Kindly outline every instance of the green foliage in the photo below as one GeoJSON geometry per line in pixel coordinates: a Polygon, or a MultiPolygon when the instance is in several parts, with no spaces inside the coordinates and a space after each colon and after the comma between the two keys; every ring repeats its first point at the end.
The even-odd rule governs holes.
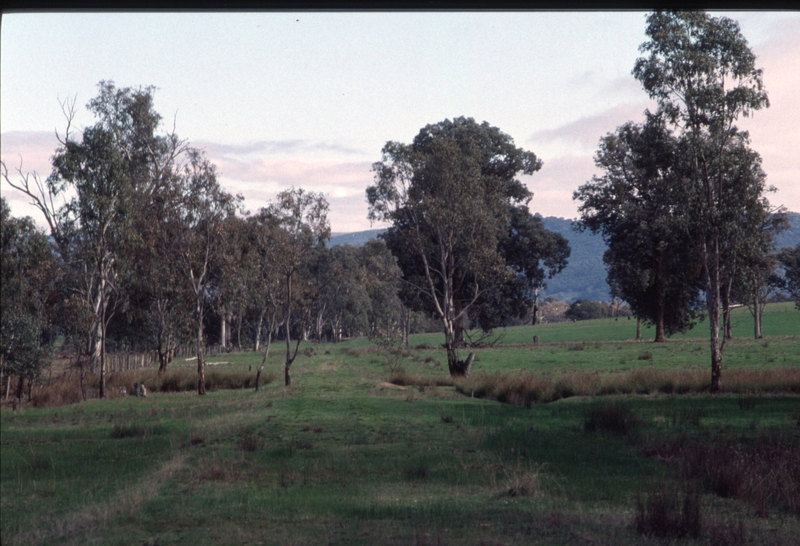
{"type": "Polygon", "coordinates": [[[397,259],[406,284],[401,294],[405,304],[415,310],[424,310],[442,323],[451,373],[459,376],[469,372],[460,365],[455,350],[464,342],[462,326],[468,315],[486,331],[503,323],[510,317],[524,315],[529,304],[526,292],[542,287],[544,275],[539,262],[543,262],[553,275],[564,267],[568,254],[566,241],[556,234],[549,233],[526,211],[531,194],[515,176],[519,174],[531,174],[541,168],[541,162],[533,153],[516,147],[511,137],[485,122],[479,125],[471,118],[460,117],[423,127],[410,145],[389,141],[382,151],[382,160],[374,164],[375,184],[367,189],[370,219],[393,223],[381,236],[397,259]]]}
{"type": "Polygon", "coordinates": [[[574,320],[589,320],[608,317],[610,313],[608,305],[600,301],[579,299],[571,304],[565,315],[567,319],[574,320]]]}
{"type": "Polygon", "coordinates": [[[786,287],[795,298],[797,307],[800,309],[800,242],[794,248],[788,247],[783,248],[778,255],[778,259],[781,265],[784,269],[784,275],[786,287]]]}
{"type": "Polygon", "coordinates": [[[685,218],[674,213],[681,196],[675,193],[674,169],[676,144],[660,117],[648,115],[646,123],[640,126],[629,122],[603,138],[595,158],[596,165],[604,171],[603,175],[580,187],[573,197],[582,201],[580,227],[602,235],[608,246],[603,258],[608,270],[607,280],[613,295],[627,302],[636,315],[656,325],[658,341],[664,341],[664,336],[689,329],[696,318],[700,270],[686,266],[694,260],[685,218]]]}
{"type": "MultiPolygon", "coordinates": [[[[27,379],[31,382],[40,378],[44,369],[48,366],[52,342],[48,342],[46,334],[41,323],[29,315],[15,315],[9,312],[3,312],[0,330],[0,354],[2,358],[2,375],[7,376],[14,376],[27,379]]],[[[17,395],[21,394],[21,390],[17,395]]]]}

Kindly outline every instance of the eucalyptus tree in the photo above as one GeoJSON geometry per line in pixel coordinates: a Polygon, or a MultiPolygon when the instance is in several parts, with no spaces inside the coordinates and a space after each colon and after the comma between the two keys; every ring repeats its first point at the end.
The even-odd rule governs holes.
{"type": "Polygon", "coordinates": [[[28,380],[29,389],[45,367],[54,339],[54,298],[59,297],[55,287],[59,276],[57,259],[44,232],[37,227],[31,218],[13,218],[4,196],[0,202],[0,283],[2,287],[0,294],[0,365],[7,399],[12,377],[17,377],[16,397],[21,400],[24,390],[24,380],[28,380]]]}
{"type": "Polygon", "coordinates": [[[687,231],[692,237],[703,274],[703,282],[710,329],[711,367],[711,391],[720,391],[724,339],[719,336],[719,314],[725,241],[737,227],[737,218],[758,200],[764,187],[750,177],[730,176],[729,164],[747,147],[747,134],[738,131],[735,123],[739,117],[769,105],[762,79],[762,70],[755,67],[755,57],[736,22],[726,17],[712,17],[703,12],[654,12],[647,17],[646,33],[649,39],[639,47],[646,56],[637,59],[633,72],[651,98],[657,102],[659,114],[664,116],[678,139],[682,170],[681,182],[686,218],[692,219],[687,231]]]}
{"type": "MultiPolygon", "coordinates": [[[[268,265],[277,271],[280,276],[284,292],[283,301],[284,305],[283,316],[285,331],[285,355],[284,368],[285,386],[291,386],[290,368],[296,357],[303,336],[299,334],[293,353],[291,347],[293,301],[297,298],[293,291],[297,278],[309,264],[312,249],[319,245],[324,245],[330,236],[330,228],[328,218],[329,205],[322,194],[293,188],[279,193],[275,201],[268,207],[261,210],[260,215],[273,226],[265,252],[268,265]]],[[[309,309],[301,309],[305,314],[309,309]]]]}
{"type": "Polygon", "coordinates": [[[401,336],[403,343],[407,346],[411,325],[411,310],[404,306],[399,294],[401,286],[400,280],[402,272],[398,266],[396,257],[391,253],[384,241],[374,238],[361,247],[358,258],[362,272],[363,283],[369,299],[368,316],[368,328],[367,335],[374,338],[401,336]]]}
{"type": "Polygon", "coordinates": [[[277,330],[282,311],[285,307],[282,301],[281,278],[271,259],[272,257],[271,247],[274,230],[278,228],[276,219],[263,208],[260,213],[247,219],[247,228],[248,251],[244,257],[246,268],[252,271],[249,300],[257,316],[254,337],[254,351],[259,351],[265,320],[266,322],[266,336],[263,359],[256,375],[255,388],[258,391],[260,376],[264,369],[269,355],[273,335],[277,330]]]}
{"type": "Polygon", "coordinates": [[[410,145],[389,141],[382,150],[382,160],[374,164],[375,184],[367,189],[370,220],[388,222],[392,224],[383,237],[399,261],[405,282],[442,324],[450,374],[454,376],[468,375],[473,353],[464,361],[458,359],[459,332],[469,311],[482,297],[514,277],[498,248],[509,227],[509,207],[527,203],[532,195],[516,177],[519,173],[530,174],[540,169],[542,163],[533,153],[516,147],[512,138],[486,123],[478,124],[471,118],[462,117],[424,126],[410,145]]]}
{"type": "Polygon", "coordinates": [[[23,173],[19,167],[17,179],[12,180],[4,163],[2,167],[4,178],[13,186],[27,195],[44,216],[63,262],[70,270],[74,281],[73,290],[86,307],[81,316],[90,317],[91,325],[84,340],[82,351],[88,357],[92,367],[100,369],[100,397],[105,396],[105,345],[108,323],[121,293],[118,278],[131,238],[135,236],[135,219],[143,203],[148,201],[175,159],[182,151],[183,144],[173,133],[156,135],[162,117],[153,108],[153,88],[116,88],[113,82],[102,81],[98,84],[99,94],[86,105],[98,120],[95,124],[82,130],[80,140],[73,135],[72,123],[75,115],[75,100],[61,103],[67,122],[63,135],[57,135],[60,145],[52,159],[53,171],[44,182],[37,173],[23,173]]]}
{"type": "Polygon", "coordinates": [[[602,138],[594,162],[603,172],[574,192],[573,198],[580,201],[581,221],[578,228],[601,234],[608,247],[603,257],[607,270],[607,283],[613,287],[614,295],[628,302],[637,317],[655,324],[655,342],[664,342],[666,336],[692,327],[700,284],[700,272],[692,268],[693,253],[686,227],[687,218],[682,214],[675,163],[677,144],[659,116],[648,116],[646,123],[639,125],[629,122],[602,138]]]}
{"type": "Polygon", "coordinates": [[[178,193],[171,207],[165,211],[165,236],[171,244],[173,258],[193,296],[193,308],[192,318],[194,322],[198,379],[198,394],[202,395],[206,393],[204,366],[204,319],[207,308],[207,300],[212,280],[212,271],[224,252],[222,237],[225,224],[235,213],[240,197],[235,197],[222,189],[217,179],[216,167],[198,150],[190,149],[186,151],[188,159],[176,180],[178,193]]]}
{"type": "Polygon", "coordinates": [[[777,256],[778,261],[784,271],[784,286],[792,295],[796,300],[796,307],[800,310],[800,243],[794,247],[783,247],[777,256]]]}
{"type": "MultiPolygon", "coordinates": [[[[506,236],[501,239],[500,245],[501,253],[505,257],[507,264],[516,275],[516,282],[510,285],[521,289],[513,299],[519,300],[524,306],[520,310],[526,311],[530,309],[531,323],[535,325],[539,314],[538,305],[539,292],[547,288],[546,279],[551,279],[566,268],[571,251],[567,239],[560,234],[545,228],[541,217],[530,214],[526,206],[514,206],[509,209],[511,223],[506,236]]],[[[489,305],[480,305],[483,311],[476,317],[482,327],[492,327],[487,318],[489,305]]]]}
{"type": "MultiPolygon", "coordinates": [[[[725,337],[731,339],[730,312],[730,304],[733,299],[747,306],[754,320],[754,338],[760,340],[763,336],[762,318],[765,305],[769,296],[780,288],[781,281],[775,270],[777,263],[775,243],[777,235],[789,227],[787,215],[782,207],[772,208],[766,198],[761,198],[755,206],[749,207],[745,214],[739,215],[737,228],[729,240],[725,241],[725,257],[723,263],[723,312],[725,337]]],[[[754,174],[764,176],[759,162],[754,174]]]]}

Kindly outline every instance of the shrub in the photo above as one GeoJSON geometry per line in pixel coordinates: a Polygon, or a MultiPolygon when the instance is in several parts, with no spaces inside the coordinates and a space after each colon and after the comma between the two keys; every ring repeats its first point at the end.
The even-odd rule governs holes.
{"type": "MultiPolygon", "coordinates": [[[[707,373],[703,370],[659,370],[648,368],[613,374],[602,374],[595,372],[568,372],[553,379],[535,376],[527,371],[512,373],[475,374],[465,379],[455,381],[457,391],[467,396],[482,398],[490,398],[507,403],[525,405],[536,402],[548,402],[572,396],[614,395],[635,393],[644,394],[655,392],[682,394],[693,392],[706,392],[709,386],[707,373]]],[[[726,381],[723,385],[723,391],[735,393],[750,392],[800,392],[800,368],[774,368],[769,370],[749,369],[730,370],[726,374],[726,381]]],[[[396,384],[419,384],[410,379],[397,379],[406,382],[396,384]]],[[[695,422],[700,418],[697,419],[682,422],[695,422]]],[[[586,345],[574,345],[581,348],[586,345]]]]}
{"type": "Polygon", "coordinates": [[[641,424],[641,420],[637,414],[623,403],[619,402],[596,405],[590,408],[585,413],[584,426],[585,430],[590,431],[599,430],[608,431],[624,435],[630,434],[634,430],[641,424]]]}
{"type": "Polygon", "coordinates": [[[257,438],[252,435],[248,435],[240,440],[237,444],[237,449],[240,451],[254,452],[257,451],[259,442],[257,438]]]}
{"type": "Polygon", "coordinates": [[[755,405],[755,397],[744,397],[740,396],[738,400],[738,404],[740,409],[745,410],[750,410],[754,409],[755,405]]]}
{"type": "Polygon", "coordinates": [[[689,406],[681,409],[681,410],[674,418],[672,423],[676,426],[683,426],[687,424],[690,424],[696,427],[700,427],[701,423],[701,419],[703,416],[703,412],[702,408],[694,406],[689,406]]]}
{"type": "Polygon", "coordinates": [[[570,305],[568,310],[564,313],[567,319],[578,320],[587,320],[609,317],[609,309],[608,305],[602,302],[594,300],[578,299],[570,305]]]}
{"type": "Polygon", "coordinates": [[[749,447],[739,444],[717,445],[689,441],[684,437],[658,446],[646,448],[645,452],[648,456],[676,462],[685,480],[696,482],[707,492],[721,497],[741,499],[750,503],[760,517],[766,517],[771,508],[783,508],[796,515],[800,514],[800,447],[797,443],[765,435],[749,447]]]}
{"type": "Polygon", "coordinates": [[[512,470],[508,478],[507,487],[499,496],[518,497],[537,497],[542,494],[541,479],[541,467],[533,468],[525,468],[517,467],[512,470]]]}
{"type": "Polygon", "coordinates": [[[401,369],[392,373],[389,379],[390,383],[400,386],[419,386],[423,387],[434,386],[454,386],[454,380],[448,376],[435,376],[416,374],[411,374],[407,373],[401,369]]]}
{"type": "Polygon", "coordinates": [[[112,438],[119,438],[140,437],[144,436],[147,432],[145,428],[137,424],[123,425],[115,424],[112,431],[112,438]]]}
{"type": "Polygon", "coordinates": [[[700,496],[696,489],[688,487],[682,492],[676,488],[664,483],[660,483],[655,485],[651,493],[643,500],[641,496],[637,496],[637,504],[634,525],[638,533],[650,537],[669,538],[700,537],[702,530],[700,496]]]}
{"type": "Polygon", "coordinates": [[[419,461],[417,463],[407,467],[403,470],[403,476],[406,481],[421,481],[427,479],[430,473],[430,469],[425,461],[419,461]]]}

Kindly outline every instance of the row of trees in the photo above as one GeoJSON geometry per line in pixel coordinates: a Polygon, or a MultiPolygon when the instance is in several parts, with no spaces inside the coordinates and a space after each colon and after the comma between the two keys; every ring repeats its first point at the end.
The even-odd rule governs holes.
{"type": "Polygon", "coordinates": [[[22,396],[24,380],[35,381],[57,335],[63,335],[65,347],[72,350],[86,397],[84,378],[91,369],[100,374],[100,397],[105,396],[106,351],[124,348],[158,351],[160,372],[165,370],[178,343],[192,340],[196,347],[199,394],[205,393],[204,354],[208,336],[218,332],[218,343],[229,344],[235,327],[237,345],[242,346],[242,330],[257,350],[266,339],[265,360],[274,334],[285,339],[285,382],[291,384],[290,368],[302,339],[407,332],[411,321],[397,295],[396,264],[384,244],[376,240],[362,248],[325,246],[330,233],[327,202],[322,195],[298,189],[282,192],[272,204],[253,215],[244,213],[242,199],[221,188],[215,166],[199,151],[172,133],[158,134],[161,118],[153,107],[153,88],[117,88],[113,82],[100,82],[98,96],[87,105],[98,121],[77,134],[72,130],[75,102],[62,104],[68,122],[52,160],[53,170],[46,179],[18,169],[15,177],[2,164],[3,179],[29,197],[45,218],[49,233],[39,230],[31,219],[12,218],[6,200],[2,199],[2,365],[7,387],[11,375],[17,377],[17,395],[22,396]]]}
{"type": "Polygon", "coordinates": [[[199,394],[205,393],[204,356],[209,337],[224,346],[250,341],[265,354],[258,374],[262,373],[274,336],[285,341],[284,384],[291,385],[290,369],[303,340],[362,335],[405,338],[425,314],[444,323],[451,374],[466,375],[470,363],[456,359],[456,349],[467,344],[467,328],[478,326],[485,331],[530,313],[535,319],[539,290],[545,287],[545,278],[563,270],[570,250],[564,238],[547,230],[526,208],[532,194],[515,178],[517,172],[532,173],[542,164],[533,154],[514,147],[511,138],[490,125],[463,118],[425,127],[412,145],[388,143],[382,161],[375,164],[377,186],[368,189],[371,219],[404,221],[364,247],[339,246],[329,249],[328,203],[322,195],[296,188],[280,193],[272,204],[252,215],[244,210],[242,197],[231,195],[220,186],[215,166],[198,150],[172,132],[160,134],[161,117],[153,108],[153,88],[117,88],[113,82],[100,82],[98,96],[87,105],[97,122],[77,133],[73,129],[75,102],[61,104],[68,122],[52,160],[53,170],[46,180],[19,168],[13,177],[3,163],[2,176],[13,187],[24,193],[42,214],[50,233],[40,232],[30,219],[13,219],[3,199],[3,375],[18,377],[18,391],[36,379],[51,342],[60,334],[74,356],[85,398],[87,372],[98,372],[101,398],[105,396],[106,352],[119,349],[156,350],[160,372],[166,370],[177,344],[192,339],[196,349],[199,394]]]}
{"type": "MultiPolygon", "coordinates": [[[[19,282],[13,338],[3,342],[4,368],[26,333],[38,330],[40,340],[50,336],[45,311],[56,309],[63,322],[56,328],[74,348],[82,378],[89,368],[99,369],[101,397],[104,393],[107,343],[150,343],[158,349],[162,371],[176,342],[191,329],[196,344],[199,394],[205,393],[204,353],[210,313],[218,320],[220,341],[225,345],[235,324],[239,345],[244,324],[253,330],[256,347],[266,332],[265,360],[273,334],[280,331],[285,342],[285,384],[291,384],[290,369],[303,338],[363,334],[387,336],[409,331],[412,311],[436,318],[442,330],[451,375],[468,375],[473,353],[460,360],[459,349],[473,342],[467,329],[477,327],[485,332],[529,313],[536,322],[539,290],[567,265],[570,249],[563,236],[549,231],[527,210],[532,194],[516,177],[536,173],[543,162],[495,127],[463,117],[424,126],[410,144],[388,142],[373,167],[375,184],[366,189],[370,219],[391,224],[381,239],[361,249],[326,249],[330,232],[325,197],[299,189],[282,192],[270,206],[251,216],[243,211],[243,199],[222,190],[213,164],[199,151],[172,133],[157,134],[162,118],[153,110],[152,89],[117,89],[112,82],[100,82],[100,94],[87,105],[98,120],[76,137],[71,130],[75,103],[62,105],[68,121],[47,180],[20,171],[13,180],[3,164],[3,177],[39,207],[49,227],[49,243],[26,220],[8,224],[31,240],[31,250],[7,256],[17,266],[56,271],[50,282],[19,282]]],[[[613,296],[628,303],[635,314],[656,324],[656,341],[692,325],[702,301],[710,324],[712,390],[719,390],[724,336],[720,337],[720,307],[724,318],[735,299],[753,304],[757,335],[773,264],[780,258],[795,289],[797,249],[774,255],[774,236],[786,223],[781,211],[771,208],[759,155],[751,149],[747,133],[736,128],[737,118],[769,105],[755,58],[734,21],[697,12],[658,12],[648,16],[647,36],[633,73],[659,107],[640,124],[627,123],[602,139],[595,161],[603,173],[578,189],[583,228],[602,233],[609,247],[605,258],[613,296]]]]}
{"type": "Polygon", "coordinates": [[[794,271],[789,248],[779,256],[775,251],[775,235],[788,225],[783,210],[771,206],[765,195],[774,189],[767,186],[759,154],[751,149],[748,133],[737,128],[737,119],[769,105],[760,70],[755,67],[755,58],[736,22],[724,17],[714,18],[702,12],[658,12],[648,15],[646,33],[649,39],[639,49],[647,55],[637,60],[632,73],[657,105],[656,112],[646,111],[644,123],[629,122],[602,138],[594,161],[603,174],[580,187],[573,197],[580,201],[582,228],[601,233],[609,247],[604,257],[613,294],[629,303],[635,314],[656,324],[656,341],[692,326],[702,305],[710,321],[711,389],[719,391],[724,343],[729,334],[729,309],[735,300],[752,306],[756,338],[761,337],[761,316],[765,300],[778,283],[774,270],[779,257],[789,272],[794,271]]]}

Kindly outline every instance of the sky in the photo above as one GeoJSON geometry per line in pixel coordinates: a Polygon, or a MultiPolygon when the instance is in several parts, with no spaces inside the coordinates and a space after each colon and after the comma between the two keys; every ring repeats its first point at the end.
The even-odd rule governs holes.
{"type": "MultiPolygon", "coordinates": [[[[535,195],[529,205],[531,213],[574,219],[579,215],[571,194],[598,172],[592,158],[601,137],[628,121],[643,122],[643,110],[654,107],[631,72],[644,36],[646,12],[270,12],[4,13],[0,33],[0,152],[13,180],[18,169],[48,177],[51,157],[59,144],[54,133],[66,127],[60,101],[75,99],[78,112],[73,126],[79,129],[95,122],[85,106],[97,93],[97,82],[110,79],[119,87],[155,86],[155,108],[163,117],[162,133],[174,130],[216,163],[224,189],[245,196],[245,208],[253,212],[269,204],[279,191],[294,187],[325,194],[330,204],[330,225],[335,234],[375,228],[367,218],[366,188],[373,183],[372,163],[381,160],[381,150],[387,141],[410,142],[423,126],[462,115],[490,123],[512,137],[517,146],[532,151],[545,163],[538,173],[520,178],[535,195]]],[[[800,12],[764,12],[712,13],[737,19],[762,68],[771,106],[739,121],[739,126],[750,131],[752,147],[761,154],[769,183],[777,188],[769,202],[800,212],[800,69],[800,12]]],[[[26,197],[3,182],[0,189],[15,216],[29,215],[44,223],[26,197]]]]}

